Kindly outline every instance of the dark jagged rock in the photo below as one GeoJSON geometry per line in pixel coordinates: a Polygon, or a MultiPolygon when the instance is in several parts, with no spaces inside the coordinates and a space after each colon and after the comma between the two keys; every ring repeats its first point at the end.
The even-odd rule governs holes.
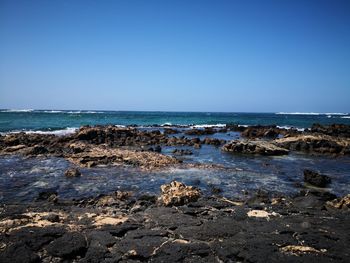
{"type": "Polygon", "coordinates": [[[213,134],[217,132],[216,129],[210,127],[206,127],[203,129],[194,129],[186,130],[184,133],[187,135],[198,135],[196,136],[205,135],[209,135],[213,134]]]}
{"type": "Polygon", "coordinates": [[[5,250],[0,252],[0,262],[5,263],[33,263],[40,262],[40,257],[36,254],[27,246],[23,244],[19,243],[15,243],[6,248],[5,250]]]}
{"type": "Polygon", "coordinates": [[[169,135],[173,134],[177,134],[180,132],[177,130],[169,128],[165,128],[164,130],[164,134],[169,135]]]}
{"type": "Polygon", "coordinates": [[[161,146],[157,145],[154,149],[154,151],[160,153],[162,150],[161,146]]]}
{"type": "Polygon", "coordinates": [[[56,202],[58,197],[58,195],[57,191],[53,190],[45,190],[47,191],[40,192],[38,196],[37,200],[46,200],[52,202],[56,202]]]}
{"type": "Polygon", "coordinates": [[[275,140],[274,143],[279,146],[294,151],[299,151],[318,154],[329,154],[346,155],[350,154],[350,138],[333,137],[328,135],[311,135],[301,135],[283,138],[275,140]]]}
{"type": "Polygon", "coordinates": [[[306,169],[303,173],[304,173],[304,181],[315,186],[320,187],[326,187],[330,182],[331,184],[331,178],[326,175],[318,174],[320,173],[310,170],[306,169]]]}
{"type": "Polygon", "coordinates": [[[242,132],[247,128],[243,126],[242,125],[232,124],[226,124],[226,128],[229,130],[237,132],[242,132]]]}
{"type": "Polygon", "coordinates": [[[51,255],[57,257],[66,258],[70,258],[70,259],[74,258],[79,255],[82,255],[85,251],[87,246],[85,237],[81,234],[76,232],[70,232],[55,240],[46,247],[47,252],[51,255]]]}
{"type": "Polygon", "coordinates": [[[218,146],[222,145],[226,143],[226,140],[222,140],[215,138],[205,138],[203,141],[204,144],[218,146]]]}
{"type": "Polygon", "coordinates": [[[50,213],[50,214],[42,218],[45,220],[49,221],[53,223],[56,223],[60,221],[60,218],[58,214],[50,213]]]}
{"type": "Polygon", "coordinates": [[[245,141],[235,140],[237,141],[232,141],[224,145],[222,148],[223,151],[237,153],[249,154],[270,155],[283,155],[288,154],[289,151],[283,148],[279,147],[274,144],[270,142],[257,140],[243,140],[245,141]]]}
{"type": "Polygon", "coordinates": [[[81,171],[80,173],[79,169],[75,168],[71,168],[67,170],[66,170],[64,174],[67,177],[80,177],[81,175],[81,171]]]}
{"type": "Polygon", "coordinates": [[[127,202],[101,207],[88,200],[79,207],[72,203],[59,204],[45,203],[21,204],[14,206],[2,206],[0,216],[0,262],[168,262],[267,262],[347,262],[348,256],[348,239],[350,227],[348,204],[350,199],[346,197],[334,200],[332,194],[308,190],[293,198],[282,196],[271,199],[269,192],[259,191],[256,195],[256,203],[237,202],[221,197],[204,197],[179,207],[150,205],[138,210],[131,209],[136,204],[140,204],[145,201],[137,199],[132,202],[127,202]],[[48,211],[60,215],[60,221],[50,223],[41,215],[46,215],[48,211]],[[70,229],[79,229],[79,232],[66,232],[70,229]],[[33,224],[40,224],[40,227],[32,227],[33,224]]]}
{"type": "Polygon", "coordinates": [[[341,124],[323,125],[317,124],[313,124],[311,128],[310,129],[311,132],[314,133],[324,134],[332,136],[339,136],[343,137],[350,138],[350,125],[341,124]]]}

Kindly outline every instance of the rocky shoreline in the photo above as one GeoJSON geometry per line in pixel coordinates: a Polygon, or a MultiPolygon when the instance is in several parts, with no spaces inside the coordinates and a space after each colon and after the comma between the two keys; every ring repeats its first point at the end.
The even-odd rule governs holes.
{"type": "MultiPolygon", "coordinates": [[[[277,195],[262,191],[244,199],[233,200],[220,196],[220,189],[215,189],[212,196],[203,195],[201,189],[176,182],[161,186],[159,196],[137,194],[119,191],[110,194],[75,200],[64,200],[55,192],[42,192],[35,201],[24,204],[5,203],[0,205],[0,262],[261,262],[265,261],[278,262],[346,262],[350,255],[349,245],[350,223],[349,216],[350,196],[338,197],[322,189],[331,182],[331,177],[313,171],[304,170],[304,182],[318,188],[307,188],[294,196],[277,195]]],[[[79,167],[120,166],[138,167],[142,170],[166,170],[173,167],[200,167],[204,169],[222,166],[214,164],[186,163],[181,158],[206,145],[221,151],[233,154],[260,156],[272,155],[287,155],[294,151],[312,155],[345,156],[350,154],[350,127],[345,125],[314,126],[302,132],[292,129],[282,129],[275,126],[259,126],[243,127],[235,125],[226,125],[226,127],[214,128],[163,127],[145,130],[135,127],[122,128],[113,126],[82,127],[73,134],[62,136],[19,133],[0,136],[0,155],[20,155],[27,158],[46,157],[64,158],[72,163],[72,168],[66,171],[65,177],[80,177],[79,167]],[[231,141],[209,136],[236,131],[238,137],[231,141]],[[170,154],[163,154],[163,147],[174,147],[170,154]]]]}
{"type": "MultiPolygon", "coordinates": [[[[128,164],[153,169],[174,165],[181,162],[175,158],[161,154],[161,146],[185,146],[199,148],[203,145],[213,145],[221,148],[225,151],[241,154],[276,155],[287,154],[292,151],[314,154],[350,155],[350,126],[344,125],[337,125],[325,126],[315,125],[309,130],[303,132],[278,128],[274,126],[258,126],[244,127],[228,125],[225,128],[211,128],[182,130],[178,128],[165,128],[162,132],[158,130],[146,131],[131,127],[123,128],[112,126],[83,127],[73,134],[64,136],[59,136],[43,134],[17,133],[0,136],[0,155],[18,154],[30,157],[41,156],[47,156],[64,157],[73,163],[83,167],[90,167],[98,165],[107,165],[128,164]],[[207,137],[199,138],[217,133],[224,133],[230,131],[240,131],[242,139],[228,141],[221,139],[207,137]],[[169,135],[180,133],[179,129],[185,135],[177,137],[169,135]]],[[[189,154],[189,152],[174,151],[175,155],[189,154]]]]}
{"type": "Polygon", "coordinates": [[[270,196],[264,192],[259,192],[253,197],[246,200],[231,200],[217,196],[205,197],[200,195],[200,189],[186,186],[178,182],[162,186],[161,196],[142,196],[135,199],[130,192],[116,192],[110,195],[72,201],[56,199],[49,195],[43,200],[27,204],[2,205],[0,217],[0,262],[7,262],[193,262],[286,262],[347,262],[350,252],[348,247],[350,224],[349,218],[350,196],[334,200],[332,195],[309,191],[294,197],[270,196]]]}

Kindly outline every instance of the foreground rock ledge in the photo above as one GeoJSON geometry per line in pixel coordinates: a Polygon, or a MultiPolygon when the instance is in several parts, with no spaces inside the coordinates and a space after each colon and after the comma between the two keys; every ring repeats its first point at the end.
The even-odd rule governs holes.
{"type": "Polygon", "coordinates": [[[117,192],[110,196],[90,198],[72,202],[60,201],[55,204],[48,202],[12,205],[1,204],[0,223],[0,262],[5,263],[19,262],[24,263],[41,262],[216,262],[347,262],[349,255],[348,243],[350,227],[349,210],[343,208],[348,205],[349,196],[332,202],[334,206],[329,209],[325,201],[317,195],[302,195],[295,198],[282,197],[276,198],[261,198],[258,194],[252,204],[248,199],[245,204],[218,197],[201,197],[197,199],[199,192],[188,195],[193,189],[178,182],[173,182],[164,186],[164,192],[168,193],[173,188],[177,194],[181,189],[189,196],[197,196],[191,202],[181,206],[159,206],[155,198],[146,197],[134,198],[128,193],[117,192]]]}

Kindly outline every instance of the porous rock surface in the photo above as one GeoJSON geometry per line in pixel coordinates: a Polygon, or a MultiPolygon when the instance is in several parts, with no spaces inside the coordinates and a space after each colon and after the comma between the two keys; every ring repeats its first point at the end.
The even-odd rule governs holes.
{"type": "Polygon", "coordinates": [[[187,186],[183,183],[175,181],[173,181],[169,184],[166,184],[161,186],[161,195],[159,199],[160,202],[166,206],[175,206],[182,205],[186,204],[190,202],[197,201],[198,199],[201,195],[200,190],[192,186],[187,186]]]}

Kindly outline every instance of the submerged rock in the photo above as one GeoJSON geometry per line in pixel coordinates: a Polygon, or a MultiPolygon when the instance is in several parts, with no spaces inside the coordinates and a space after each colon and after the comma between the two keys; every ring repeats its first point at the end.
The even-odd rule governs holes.
{"type": "Polygon", "coordinates": [[[222,145],[227,142],[225,140],[221,140],[216,138],[205,138],[203,141],[204,145],[205,144],[211,145],[218,146],[222,145]]]}
{"type": "Polygon", "coordinates": [[[186,149],[175,149],[171,152],[175,155],[181,155],[179,156],[186,155],[191,155],[194,153],[190,150],[186,149]]]}
{"type": "Polygon", "coordinates": [[[289,150],[279,147],[274,144],[270,142],[259,140],[245,140],[241,141],[239,140],[235,140],[225,144],[222,148],[222,150],[228,152],[240,153],[249,154],[272,155],[283,155],[288,154],[289,150]]]}
{"type": "Polygon", "coordinates": [[[183,205],[187,203],[197,201],[201,194],[200,190],[192,186],[187,186],[180,182],[174,181],[169,184],[162,185],[161,188],[161,196],[159,199],[160,202],[166,206],[178,206],[183,205]]]}
{"type": "Polygon", "coordinates": [[[81,171],[80,173],[79,169],[75,168],[71,168],[67,170],[66,170],[64,174],[67,177],[80,177],[81,175],[81,171]]]}
{"type": "Polygon", "coordinates": [[[325,187],[331,182],[331,178],[326,175],[318,174],[320,173],[310,170],[306,169],[303,173],[304,173],[304,181],[315,186],[320,187],[325,187]]]}

